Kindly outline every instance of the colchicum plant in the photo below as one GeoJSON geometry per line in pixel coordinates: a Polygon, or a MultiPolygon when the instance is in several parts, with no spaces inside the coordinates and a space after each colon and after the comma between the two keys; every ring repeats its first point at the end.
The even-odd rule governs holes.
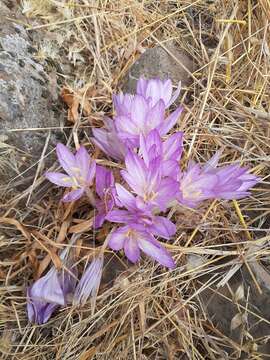
{"type": "Polygon", "coordinates": [[[65,172],[48,172],[44,175],[54,184],[72,190],[67,192],[61,201],[68,202],[76,201],[85,195],[90,202],[90,206],[96,209],[93,225],[95,229],[101,228],[104,223],[111,224],[111,230],[99,253],[95,255],[79,280],[76,269],[66,255],[62,257],[65,267],[62,271],[52,267],[47,274],[36,281],[27,291],[27,305],[28,317],[31,322],[42,324],[48,321],[53,312],[69,303],[77,306],[85,304],[87,300],[97,295],[101,279],[104,260],[104,251],[107,246],[116,251],[122,250],[130,262],[135,263],[139,261],[143,252],[161,265],[173,270],[177,265],[172,256],[165,248],[159,239],[169,240],[176,234],[176,226],[167,216],[169,209],[177,205],[194,208],[207,199],[239,199],[249,195],[249,189],[259,181],[258,177],[249,173],[248,169],[235,164],[226,166],[218,166],[220,150],[207,162],[203,165],[190,161],[185,171],[181,170],[179,164],[183,149],[183,132],[168,133],[176,124],[182,112],[181,105],[168,115],[168,109],[177,98],[180,92],[180,85],[174,94],[171,80],[150,79],[139,78],[135,95],[121,93],[113,96],[115,115],[113,119],[104,118],[105,127],[101,129],[94,129],[92,141],[107,156],[121,163],[123,169],[115,178],[111,170],[95,163],[84,146],[80,146],[74,156],[64,144],[58,144],[56,149],[59,162],[65,172]]]}

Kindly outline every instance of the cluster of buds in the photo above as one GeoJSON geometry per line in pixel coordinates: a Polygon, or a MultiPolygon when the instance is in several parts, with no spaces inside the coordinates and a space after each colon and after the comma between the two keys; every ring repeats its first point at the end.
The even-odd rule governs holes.
{"type": "MultiPolygon", "coordinates": [[[[148,80],[142,78],[138,81],[135,95],[121,93],[113,97],[115,115],[113,119],[106,118],[104,128],[93,130],[93,141],[106,155],[123,164],[124,169],[120,171],[121,181],[116,183],[112,171],[95,163],[83,146],[73,155],[67,147],[61,144],[57,144],[57,154],[60,164],[66,173],[48,172],[44,175],[56,185],[73,189],[63,197],[62,201],[67,202],[74,201],[85,195],[89,198],[97,213],[93,226],[97,229],[106,221],[115,224],[105,243],[112,249],[118,251],[123,249],[126,256],[133,263],[139,261],[142,252],[167,268],[173,269],[176,265],[172,256],[158,239],[170,239],[176,232],[176,225],[166,217],[168,210],[176,204],[193,208],[199,206],[202,201],[209,199],[238,199],[249,195],[249,189],[259,181],[258,177],[249,173],[248,169],[235,164],[226,166],[218,166],[220,155],[219,151],[203,166],[190,161],[185,171],[181,171],[179,164],[183,149],[183,132],[168,133],[176,124],[182,111],[181,105],[168,115],[168,109],[180,94],[180,85],[174,93],[171,80],[152,79],[148,80]]],[[[90,296],[97,293],[102,272],[103,256],[101,254],[92,261],[79,281],[64,274],[59,274],[56,269],[52,269],[28,289],[28,314],[31,321],[39,323],[45,323],[57,307],[66,305],[67,292],[73,294],[73,304],[84,304],[90,296]]]]}

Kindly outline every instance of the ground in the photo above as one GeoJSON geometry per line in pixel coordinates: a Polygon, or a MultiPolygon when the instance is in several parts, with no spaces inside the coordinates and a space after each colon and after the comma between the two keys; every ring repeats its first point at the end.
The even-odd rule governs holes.
{"type": "Polygon", "coordinates": [[[144,1],[132,0],[110,1],[0,0],[0,100],[0,170],[2,174],[0,188],[0,298],[0,350],[2,359],[170,359],[270,359],[269,272],[269,122],[270,118],[269,79],[269,22],[270,6],[268,0],[226,1],[144,1]],[[238,161],[262,178],[250,197],[237,201],[208,201],[196,210],[176,208],[170,213],[177,226],[177,236],[165,245],[173,254],[178,267],[170,272],[145,257],[136,265],[129,264],[122,254],[108,251],[101,286],[94,311],[90,303],[80,308],[69,306],[56,313],[47,324],[40,326],[29,324],[26,312],[26,287],[46,272],[52,261],[57,263],[59,251],[79,232],[81,236],[74,246],[82,270],[93,246],[103,244],[107,229],[95,233],[91,226],[93,211],[82,201],[77,208],[59,203],[62,192],[47,182],[42,173],[49,168],[55,168],[53,151],[57,138],[73,147],[82,142],[102,164],[114,167],[118,165],[103,156],[91,143],[91,128],[102,126],[103,116],[112,114],[112,94],[122,89],[132,91],[137,77],[142,74],[152,76],[170,76],[175,86],[181,80],[183,86],[179,101],[184,105],[184,111],[175,129],[185,131],[183,167],[190,158],[203,163],[218,149],[223,149],[222,164],[238,161]],[[27,44],[20,53],[12,48],[18,36],[24,38],[15,44],[27,44]]]}

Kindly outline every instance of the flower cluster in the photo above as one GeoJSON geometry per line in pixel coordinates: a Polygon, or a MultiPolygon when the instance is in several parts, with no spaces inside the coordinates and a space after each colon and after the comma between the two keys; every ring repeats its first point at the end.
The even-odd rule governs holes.
{"type": "MultiPolygon", "coordinates": [[[[209,199],[238,199],[249,195],[249,189],[259,181],[257,177],[249,173],[247,169],[236,164],[225,166],[217,166],[221,155],[219,151],[204,165],[190,161],[185,171],[181,171],[179,165],[183,149],[183,132],[175,131],[168,136],[169,131],[176,125],[182,111],[182,107],[177,108],[168,115],[168,110],[180,94],[180,85],[174,93],[171,80],[152,79],[148,80],[142,78],[138,81],[135,95],[121,93],[113,97],[115,115],[113,119],[106,118],[104,128],[93,130],[93,142],[108,156],[121,163],[124,167],[117,176],[120,180],[116,182],[112,171],[95,163],[82,145],[74,155],[62,144],[57,144],[57,154],[60,164],[66,173],[48,172],[44,175],[56,185],[73,189],[62,197],[64,202],[74,201],[86,194],[97,211],[94,222],[94,228],[99,229],[106,220],[114,224],[106,242],[110,248],[117,251],[122,249],[129,260],[134,263],[140,260],[141,251],[162,265],[172,269],[176,265],[171,255],[160,242],[159,238],[169,240],[176,232],[176,226],[166,215],[171,207],[176,204],[193,208],[199,206],[202,201],[209,199]],[[95,186],[93,190],[94,178],[95,186]]],[[[101,277],[104,258],[101,252],[88,267],[78,282],[76,275],[71,279],[69,275],[53,268],[28,289],[28,314],[30,320],[39,323],[45,323],[57,307],[66,305],[67,294],[73,293],[73,304],[79,305],[86,302],[89,296],[97,293],[101,277]]]]}

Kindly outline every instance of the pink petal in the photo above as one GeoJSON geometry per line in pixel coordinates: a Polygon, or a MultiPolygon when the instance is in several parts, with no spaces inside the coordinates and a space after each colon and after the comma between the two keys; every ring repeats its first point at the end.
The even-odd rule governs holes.
{"type": "Polygon", "coordinates": [[[176,90],[172,96],[169,102],[168,102],[166,107],[168,107],[175,102],[175,101],[178,97],[180,93],[181,89],[181,80],[178,84],[178,86],[176,90]]]}
{"type": "Polygon", "coordinates": [[[210,160],[209,159],[205,165],[204,164],[203,170],[204,172],[208,172],[216,168],[218,164],[222,151],[220,150],[218,151],[212,156],[210,160]]]}
{"type": "Polygon", "coordinates": [[[142,96],[146,97],[147,80],[142,77],[137,81],[137,86],[136,91],[138,95],[142,95],[142,96]]]}
{"type": "Polygon", "coordinates": [[[149,164],[146,182],[147,186],[145,187],[144,192],[149,193],[158,191],[161,179],[162,174],[161,171],[161,159],[162,158],[158,157],[151,161],[151,163],[149,164]]]}
{"type": "Polygon", "coordinates": [[[165,80],[164,80],[161,87],[162,94],[162,98],[167,108],[170,106],[171,102],[170,102],[172,95],[173,88],[172,85],[172,81],[169,79],[165,80]]]}
{"type": "Polygon", "coordinates": [[[148,135],[146,136],[141,135],[140,138],[140,153],[143,157],[144,160],[147,165],[149,165],[149,162],[154,158],[154,154],[153,156],[152,153],[151,149],[154,149],[153,146],[155,146],[155,150],[156,154],[161,154],[162,152],[162,143],[161,138],[158,131],[155,129],[151,131],[150,131],[148,135]]]}
{"type": "Polygon", "coordinates": [[[126,256],[130,261],[134,263],[138,261],[140,257],[140,251],[136,240],[131,236],[126,239],[124,243],[124,251],[126,256]]]}
{"type": "Polygon", "coordinates": [[[104,213],[99,213],[99,214],[95,216],[94,220],[94,224],[93,225],[94,229],[96,229],[100,228],[103,224],[105,220],[106,214],[104,210],[104,213]]]}
{"type": "MultiPolygon", "coordinates": [[[[115,133],[110,130],[110,132],[104,129],[92,129],[93,134],[95,138],[92,138],[93,142],[106,154],[111,157],[117,160],[123,160],[124,156],[124,150],[123,152],[124,147],[123,145],[118,138],[115,133]]],[[[107,123],[108,127],[109,127],[113,124],[109,123],[107,123]]]]}
{"type": "Polygon", "coordinates": [[[28,318],[31,323],[42,324],[46,323],[50,318],[54,312],[60,305],[56,304],[49,303],[45,301],[41,301],[33,299],[31,299],[30,295],[30,291],[28,287],[27,294],[27,312],[28,318]]]}
{"type": "Polygon", "coordinates": [[[144,194],[144,184],[138,183],[136,178],[130,174],[125,170],[121,170],[120,172],[123,179],[125,180],[135,193],[141,196],[145,195],[144,194]]]}
{"type": "MultiPolygon", "coordinates": [[[[147,83],[146,94],[146,98],[151,98],[153,106],[154,105],[158,102],[158,101],[162,99],[163,101],[163,93],[162,89],[163,85],[162,81],[159,79],[149,79],[147,83]]],[[[165,98],[164,101],[165,103],[165,98]]]]}
{"type": "Polygon", "coordinates": [[[233,200],[240,199],[246,197],[250,195],[250,192],[245,191],[239,192],[239,190],[235,190],[237,191],[222,191],[217,194],[219,195],[216,195],[216,198],[227,200],[233,200]]]}
{"type": "Polygon", "coordinates": [[[137,128],[136,133],[139,134],[139,132],[137,131],[144,129],[146,124],[146,118],[149,107],[147,102],[144,97],[139,95],[135,95],[133,101],[131,105],[131,111],[130,111],[133,123],[137,128]]]}
{"type": "Polygon", "coordinates": [[[160,264],[165,266],[169,268],[175,268],[175,264],[171,256],[154,238],[154,237],[149,234],[149,235],[142,236],[138,238],[138,245],[141,250],[149,256],[160,263],[160,264]]]}
{"type": "Polygon", "coordinates": [[[145,183],[147,170],[145,165],[142,159],[136,154],[129,150],[128,150],[127,154],[125,158],[125,162],[128,173],[133,176],[135,181],[136,181],[139,186],[144,186],[145,183]]]}
{"type": "MultiPolygon", "coordinates": [[[[130,133],[124,132],[119,131],[117,134],[119,139],[125,146],[125,155],[126,153],[126,149],[130,149],[137,148],[139,145],[139,135],[135,134],[135,135],[130,133]]],[[[123,157],[124,159],[124,156],[123,157]]]]}
{"type": "Polygon", "coordinates": [[[105,193],[105,191],[109,188],[114,185],[114,179],[112,171],[111,171],[104,167],[99,165],[97,165],[96,168],[96,191],[100,198],[104,197],[105,193]]]}
{"type": "Polygon", "coordinates": [[[84,180],[85,178],[86,180],[89,170],[89,169],[91,158],[86,149],[84,146],[80,146],[79,150],[76,152],[75,156],[77,168],[80,170],[80,174],[84,180]]]}
{"type": "Polygon", "coordinates": [[[124,247],[124,243],[127,238],[127,233],[129,228],[126,225],[125,227],[121,227],[118,229],[112,232],[109,236],[110,236],[108,244],[111,249],[116,250],[116,251],[121,249],[124,247]]]}
{"type": "Polygon", "coordinates": [[[52,267],[46,275],[42,277],[35,282],[30,289],[30,293],[31,299],[40,301],[44,301],[52,303],[61,305],[65,305],[65,296],[59,280],[59,276],[58,272],[55,267],[52,267]]]}
{"type": "Polygon", "coordinates": [[[170,177],[174,179],[177,179],[179,171],[180,171],[178,162],[174,160],[165,160],[167,161],[163,161],[161,165],[162,167],[162,175],[165,177],[170,177]]]}
{"type": "Polygon", "coordinates": [[[202,175],[199,180],[195,181],[196,187],[197,189],[201,189],[203,191],[207,191],[207,192],[212,189],[213,189],[214,186],[218,184],[218,177],[215,175],[202,175]]]}
{"type": "Polygon", "coordinates": [[[164,160],[174,160],[179,161],[182,153],[183,147],[183,132],[176,132],[168,137],[168,138],[163,144],[163,154],[164,160]]]}
{"type": "Polygon", "coordinates": [[[176,226],[168,219],[164,217],[160,216],[155,216],[153,220],[153,225],[149,227],[149,229],[153,235],[156,235],[164,238],[167,239],[171,238],[176,232],[176,226]]]}
{"type": "Polygon", "coordinates": [[[175,125],[178,120],[180,115],[183,110],[183,107],[179,107],[166,118],[163,123],[159,128],[161,136],[162,136],[166,135],[171,128],[175,125]]]}
{"type": "Polygon", "coordinates": [[[136,201],[134,196],[127,190],[121,185],[117,183],[115,186],[116,188],[118,198],[123,206],[127,208],[128,209],[135,209],[136,207],[136,201]]]}
{"type": "Polygon", "coordinates": [[[235,180],[239,180],[239,179],[247,170],[247,168],[241,167],[240,167],[237,164],[233,165],[223,166],[215,171],[215,174],[217,174],[219,178],[219,183],[223,185],[222,186],[225,184],[232,183],[232,185],[235,180]]]}
{"type": "Polygon", "coordinates": [[[50,181],[55,184],[59,186],[68,187],[72,187],[74,184],[74,182],[71,177],[70,177],[63,173],[53,172],[47,172],[46,174],[45,172],[45,177],[50,181]]]}
{"type": "Polygon", "coordinates": [[[113,95],[113,102],[115,109],[117,115],[129,115],[131,107],[132,102],[134,97],[134,95],[121,93],[117,95],[113,95]]]}
{"type": "Polygon", "coordinates": [[[74,190],[65,195],[62,199],[63,202],[69,202],[77,200],[83,195],[84,191],[84,189],[76,189],[78,190],[74,190]]]}
{"type": "Polygon", "coordinates": [[[96,258],[94,258],[83,274],[78,284],[74,293],[73,302],[74,305],[85,304],[89,297],[97,295],[100,284],[102,274],[104,258],[103,256],[99,256],[96,258]]]}
{"type": "Polygon", "coordinates": [[[89,167],[88,172],[86,176],[85,183],[89,186],[90,186],[94,183],[93,182],[96,172],[96,162],[93,160],[92,160],[89,167]]]}
{"type": "Polygon", "coordinates": [[[106,219],[112,222],[119,223],[126,223],[129,221],[133,220],[133,215],[129,214],[131,213],[126,210],[122,210],[116,209],[111,211],[109,212],[111,213],[107,214],[106,219]]]}
{"type": "Polygon", "coordinates": [[[160,208],[160,210],[165,211],[170,204],[172,200],[174,200],[178,191],[179,186],[178,182],[170,178],[166,178],[162,180],[161,181],[160,187],[156,201],[156,202],[160,208]]]}
{"type": "Polygon", "coordinates": [[[148,129],[152,129],[150,130],[157,128],[162,124],[164,123],[165,111],[165,105],[163,100],[162,99],[158,101],[153,108],[151,108],[147,115],[146,121],[145,121],[147,128],[146,126],[146,130],[148,129]]]}
{"type": "Polygon", "coordinates": [[[128,116],[120,115],[115,117],[115,125],[118,133],[121,132],[130,134],[134,134],[138,135],[140,131],[140,129],[133,119],[134,118],[132,118],[128,116]]]}
{"type": "Polygon", "coordinates": [[[104,143],[105,142],[108,146],[107,139],[108,131],[103,128],[93,128],[92,131],[94,136],[94,140],[96,140],[102,143],[104,143]]]}
{"type": "Polygon", "coordinates": [[[74,172],[74,168],[76,168],[76,161],[75,157],[66,146],[60,143],[56,145],[56,148],[57,156],[60,163],[63,168],[71,177],[75,175],[77,174],[75,173],[74,172]]]}

